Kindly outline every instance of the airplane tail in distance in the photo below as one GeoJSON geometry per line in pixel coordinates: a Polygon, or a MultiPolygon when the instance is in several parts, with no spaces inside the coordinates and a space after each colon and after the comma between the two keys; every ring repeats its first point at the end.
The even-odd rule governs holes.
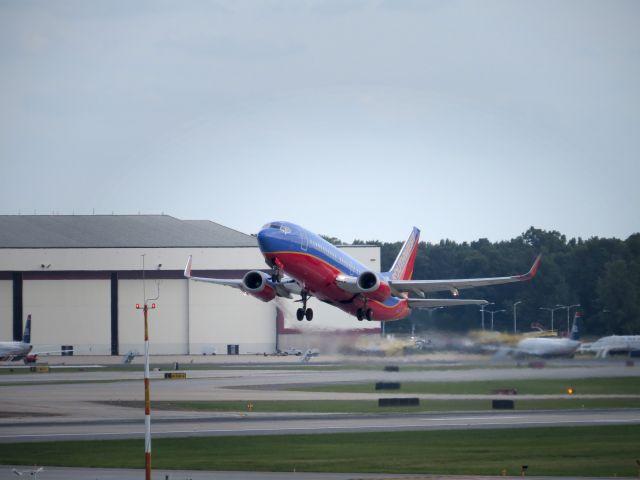
{"type": "Polygon", "coordinates": [[[392,269],[388,272],[392,280],[408,280],[412,279],[413,271],[419,243],[420,230],[414,227],[409,237],[401,249],[391,268],[392,269]]]}
{"type": "Polygon", "coordinates": [[[580,338],[578,322],[581,318],[581,316],[580,312],[576,311],[574,317],[570,335],[570,339],[573,340],[579,340],[580,338]]]}
{"type": "Polygon", "coordinates": [[[29,314],[27,318],[26,324],[23,335],[23,339],[22,342],[26,344],[30,344],[31,342],[31,314],[29,314]]]}

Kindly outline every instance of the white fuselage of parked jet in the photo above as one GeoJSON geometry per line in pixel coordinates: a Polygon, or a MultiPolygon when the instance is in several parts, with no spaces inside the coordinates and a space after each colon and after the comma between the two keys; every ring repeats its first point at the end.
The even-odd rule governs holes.
{"type": "Polygon", "coordinates": [[[640,335],[613,335],[611,336],[603,337],[592,343],[588,344],[583,344],[580,348],[580,352],[584,352],[595,353],[598,358],[605,358],[611,353],[629,353],[635,351],[640,351],[640,335]]]}
{"type": "Polygon", "coordinates": [[[14,341],[10,342],[0,342],[0,360],[4,361],[6,360],[19,359],[27,355],[32,350],[32,345],[18,341],[14,341]]]}
{"type": "Polygon", "coordinates": [[[569,357],[573,356],[580,345],[581,341],[566,338],[535,337],[537,338],[526,338],[518,342],[515,350],[518,353],[535,356],[546,357],[569,357]]]}

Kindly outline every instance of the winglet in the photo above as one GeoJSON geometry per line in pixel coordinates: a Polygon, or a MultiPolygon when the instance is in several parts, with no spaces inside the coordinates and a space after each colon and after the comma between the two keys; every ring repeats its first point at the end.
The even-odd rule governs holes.
{"type": "Polygon", "coordinates": [[[520,277],[523,281],[529,280],[533,278],[534,278],[537,273],[539,266],[541,262],[541,254],[539,254],[536,258],[530,270],[525,274],[520,277]]]}
{"type": "Polygon", "coordinates": [[[191,278],[192,258],[191,254],[188,258],[187,264],[186,264],[184,272],[184,276],[187,278],[191,278]]]}

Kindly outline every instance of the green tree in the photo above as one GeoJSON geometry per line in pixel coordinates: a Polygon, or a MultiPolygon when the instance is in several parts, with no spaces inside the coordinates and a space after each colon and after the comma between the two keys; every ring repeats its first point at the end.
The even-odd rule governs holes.
{"type": "Polygon", "coordinates": [[[638,334],[638,320],[640,316],[640,296],[638,286],[638,280],[640,276],[640,264],[636,261],[628,263],[621,259],[606,263],[604,275],[598,280],[597,287],[598,300],[604,307],[598,316],[599,322],[597,330],[607,334],[638,334]]]}

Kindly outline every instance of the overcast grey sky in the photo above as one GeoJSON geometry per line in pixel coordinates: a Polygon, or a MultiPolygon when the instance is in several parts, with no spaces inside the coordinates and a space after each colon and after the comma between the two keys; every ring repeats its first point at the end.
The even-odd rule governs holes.
{"type": "Polygon", "coordinates": [[[427,241],[513,238],[532,226],[557,230],[571,237],[612,236],[624,238],[640,229],[640,2],[636,1],[304,1],[0,1],[0,213],[89,214],[166,213],[185,219],[208,219],[250,233],[269,220],[286,219],[346,241],[358,239],[403,240],[415,224],[427,241]]]}

